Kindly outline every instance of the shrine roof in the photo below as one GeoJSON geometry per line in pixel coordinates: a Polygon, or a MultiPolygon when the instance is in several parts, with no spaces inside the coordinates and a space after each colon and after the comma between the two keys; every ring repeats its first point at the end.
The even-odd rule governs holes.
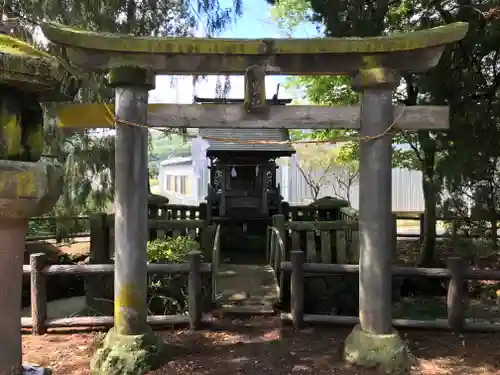
{"type": "Polygon", "coordinates": [[[284,129],[234,129],[204,128],[199,130],[200,137],[205,138],[210,145],[206,152],[221,152],[225,151],[232,152],[238,151],[245,152],[264,152],[288,154],[290,155],[296,152],[291,144],[287,143],[280,144],[272,143],[246,143],[251,140],[260,141],[289,141],[289,135],[288,130],[284,129]],[[214,140],[209,138],[232,139],[240,141],[243,143],[233,142],[226,142],[218,140],[214,140]]]}

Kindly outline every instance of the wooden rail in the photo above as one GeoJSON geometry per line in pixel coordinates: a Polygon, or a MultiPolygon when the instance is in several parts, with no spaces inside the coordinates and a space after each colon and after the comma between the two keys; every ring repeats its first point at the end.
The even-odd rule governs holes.
{"type": "MultiPolygon", "coordinates": [[[[48,328],[75,327],[105,327],[113,325],[113,317],[107,316],[91,317],[93,316],[50,319],[47,318],[47,277],[58,274],[84,275],[107,274],[112,274],[114,270],[114,264],[70,265],[52,265],[46,266],[46,257],[44,253],[30,254],[30,265],[23,265],[23,274],[30,274],[31,284],[31,318],[21,318],[22,328],[31,328],[34,335],[44,334],[48,328]]],[[[197,329],[206,318],[202,316],[202,274],[212,272],[212,265],[208,263],[201,263],[201,252],[193,251],[188,254],[188,259],[187,263],[169,264],[148,264],[148,273],[161,274],[188,274],[188,315],[162,315],[148,316],[149,324],[166,326],[170,325],[189,324],[191,328],[197,329]]]]}
{"type": "Polygon", "coordinates": [[[266,254],[268,263],[272,268],[277,281],[279,286],[279,301],[283,301],[283,296],[284,274],[280,268],[281,262],[286,259],[286,249],[285,244],[281,235],[277,228],[272,226],[268,226],[267,229],[266,254]]]}
{"type": "MultiPolygon", "coordinates": [[[[171,220],[180,221],[178,228],[183,228],[186,222],[198,221],[203,222],[206,218],[206,204],[203,203],[197,206],[168,204],[150,210],[149,220],[158,220],[151,229],[163,233],[163,225],[171,220]]],[[[289,206],[286,211],[285,216],[285,222],[299,222],[314,221],[316,217],[321,216],[320,220],[337,221],[356,221],[358,218],[358,211],[350,207],[342,207],[338,209],[339,213],[333,218],[330,212],[324,213],[316,207],[306,206],[289,206]]],[[[56,231],[57,223],[67,221],[89,221],[89,216],[59,217],[55,217],[44,216],[30,218],[30,222],[43,221],[47,221],[52,228],[51,233],[33,234],[28,236],[27,241],[43,240],[50,239],[56,239],[57,235],[56,231]]],[[[416,238],[423,239],[424,231],[424,214],[411,215],[402,213],[393,213],[394,220],[418,221],[419,233],[397,233],[397,237],[416,238]]],[[[495,225],[495,221],[488,219],[478,219],[467,217],[443,216],[437,218],[437,221],[451,222],[452,226],[452,237],[456,235],[460,222],[487,221],[495,225]]],[[[85,232],[71,233],[71,237],[89,237],[91,232],[83,231],[85,232]]],[[[480,237],[482,234],[472,232],[467,237],[480,237]]],[[[437,237],[448,237],[450,234],[438,234],[437,237]]],[[[352,239],[346,233],[348,242],[352,239]]],[[[496,238],[496,234],[492,232],[491,236],[496,238]]],[[[395,228],[397,223],[393,223],[395,228]]]]}
{"type": "Polygon", "coordinates": [[[29,218],[28,234],[26,238],[27,242],[33,241],[48,240],[54,239],[59,240],[65,236],[75,238],[90,237],[90,224],[88,216],[75,216],[61,217],[41,216],[39,217],[33,217],[29,218]],[[70,222],[74,224],[77,222],[86,222],[77,229],[80,229],[73,232],[74,226],[70,225],[70,222]],[[69,230],[65,231],[61,231],[61,226],[64,226],[68,224],[69,230]],[[46,230],[36,230],[38,226],[45,226],[46,230]],[[45,225],[41,224],[45,222],[45,225]]]}
{"type": "Polygon", "coordinates": [[[198,206],[183,205],[179,205],[169,204],[164,207],[167,213],[165,216],[166,219],[177,220],[181,220],[185,219],[196,220],[194,219],[204,220],[206,213],[206,204],[203,203],[198,206]]]}
{"type": "MultiPolygon", "coordinates": [[[[444,278],[449,279],[447,302],[448,320],[440,319],[430,321],[403,319],[393,319],[393,325],[397,327],[431,329],[447,329],[455,332],[468,331],[479,331],[500,332],[500,323],[478,322],[467,322],[465,318],[465,312],[468,308],[467,303],[465,283],[468,280],[500,280],[500,271],[471,269],[467,262],[457,257],[447,259],[448,268],[419,268],[395,266],[392,269],[392,276],[416,276],[432,278],[444,278]]],[[[359,273],[359,265],[305,263],[304,254],[301,250],[295,250],[290,253],[291,261],[281,262],[280,269],[284,272],[291,272],[291,313],[281,313],[281,319],[285,321],[291,321],[296,329],[300,329],[305,323],[316,324],[336,324],[351,325],[359,323],[359,318],[354,316],[345,316],[304,314],[304,278],[320,274],[325,275],[337,275],[349,273],[359,273]]]]}
{"type": "MultiPolygon", "coordinates": [[[[359,245],[358,238],[358,232],[359,222],[355,220],[315,221],[286,221],[284,215],[273,215],[273,226],[278,231],[285,250],[282,260],[289,260],[289,251],[305,248],[308,261],[313,262],[330,263],[334,262],[339,263],[346,263],[355,256],[357,259],[357,250],[359,245]]],[[[274,240],[271,233],[268,233],[268,239],[267,243],[268,249],[274,249],[274,240]]]]}
{"type": "Polygon", "coordinates": [[[217,296],[217,280],[220,268],[220,225],[217,225],[215,235],[212,251],[212,301],[215,301],[217,296]]]}
{"type": "MultiPolygon", "coordinates": [[[[463,237],[476,238],[481,237],[484,235],[473,230],[472,230],[466,235],[459,235],[460,223],[486,222],[490,223],[491,230],[490,237],[495,245],[498,237],[497,231],[498,227],[497,220],[488,218],[482,218],[478,215],[470,217],[461,217],[446,215],[437,217],[435,221],[450,223],[451,227],[450,233],[437,234],[436,238],[452,238],[463,237]]],[[[403,213],[393,213],[393,222],[392,226],[397,230],[397,220],[418,221],[419,233],[396,233],[396,238],[418,238],[422,243],[425,232],[425,216],[422,212],[416,215],[412,215],[403,213]]],[[[343,220],[358,220],[358,211],[350,207],[340,208],[343,220]]]]}

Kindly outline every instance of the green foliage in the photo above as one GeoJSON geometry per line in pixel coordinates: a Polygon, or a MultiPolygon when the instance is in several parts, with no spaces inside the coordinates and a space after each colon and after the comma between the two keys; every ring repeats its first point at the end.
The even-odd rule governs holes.
{"type": "Polygon", "coordinates": [[[310,6],[306,0],[281,0],[271,10],[271,16],[274,21],[277,22],[282,30],[292,31],[298,27],[302,23],[310,21],[311,15],[309,11],[311,10],[310,6]]]}
{"type": "Polygon", "coordinates": [[[185,156],[189,156],[191,152],[190,144],[185,140],[183,136],[175,134],[167,136],[163,134],[156,132],[152,133],[151,141],[152,145],[152,152],[150,152],[149,159],[151,161],[162,161],[170,157],[185,156]]]}
{"type": "Polygon", "coordinates": [[[156,180],[157,183],[157,181],[159,173],[159,170],[158,163],[151,163],[149,164],[148,173],[150,181],[152,180],[156,180]]]}
{"type": "MultiPolygon", "coordinates": [[[[154,274],[149,276],[148,301],[149,309],[151,314],[181,314],[187,312],[188,308],[187,287],[187,274],[161,275],[154,274]]],[[[187,261],[187,256],[190,251],[199,250],[199,243],[190,237],[181,236],[174,238],[158,239],[154,241],[148,242],[147,248],[148,254],[148,261],[152,263],[181,263],[187,261]]],[[[211,303],[211,280],[204,276],[202,282],[202,289],[204,292],[204,303],[211,303]]]]}
{"type": "Polygon", "coordinates": [[[170,237],[163,239],[159,239],[148,242],[147,247],[148,257],[148,261],[154,263],[177,263],[185,261],[188,253],[195,250],[199,250],[199,244],[190,237],[184,236],[180,236],[174,238],[170,237]]]}
{"type": "MultiPolygon", "coordinates": [[[[242,0],[235,0],[227,7],[217,0],[178,1],[174,0],[146,1],[128,0],[105,0],[97,2],[86,0],[52,1],[15,0],[4,3],[8,17],[19,19],[19,26],[14,29],[13,34],[31,43],[35,42],[34,33],[39,32],[37,26],[40,22],[53,21],[88,30],[151,36],[192,36],[200,25],[206,35],[214,35],[230,26],[232,22],[242,14],[242,0]]],[[[106,211],[114,197],[114,134],[109,131],[88,130],[81,132],[69,134],[57,128],[55,119],[56,113],[54,106],[46,105],[45,146],[44,154],[51,156],[45,161],[63,166],[65,171],[64,178],[63,193],[52,214],[56,216],[71,216],[92,211],[106,211]]],[[[113,91],[107,84],[105,75],[74,71],[81,80],[81,87],[74,101],[82,103],[105,102],[110,103],[114,102],[113,91]]],[[[55,45],[49,44],[41,47],[67,61],[66,53],[55,45]]],[[[163,159],[172,154],[171,150],[159,150],[158,157],[163,159]]],[[[181,152],[185,152],[187,147],[183,144],[181,152]]]]}
{"type": "Polygon", "coordinates": [[[356,104],[359,98],[358,94],[351,89],[350,85],[349,78],[344,76],[300,76],[290,78],[285,86],[287,89],[304,90],[303,98],[315,104],[338,106],[356,104]]]}
{"type": "MultiPolygon", "coordinates": [[[[497,93],[500,86],[500,29],[499,18],[500,0],[489,2],[479,0],[464,2],[455,2],[403,0],[367,2],[363,0],[267,0],[275,6],[279,24],[285,27],[296,27],[296,21],[318,23],[325,25],[325,35],[333,37],[363,37],[385,35],[397,32],[409,32],[459,21],[466,21],[470,24],[469,32],[463,41],[447,46],[437,67],[424,74],[406,74],[402,77],[405,84],[396,91],[395,100],[403,105],[448,105],[450,109],[450,128],[449,132],[419,131],[414,133],[400,132],[393,137],[393,166],[421,170],[428,221],[434,221],[437,206],[440,205],[466,216],[471,200],[475,206],[486,207],[492,212],[500,213],[500,157],[498,143],[500,136],[500,97],[497,93]],[[291,10],[291,20],[287,24],[286,6],[291,10]],[[304,12],[300,17],[293,13],[298,10],[304,12]]],[[[354,98],[345,87],[346,78],[326,77],[298,77],[289,84],[305,90],[303,97],[313,103],[336,105],[351,104],[354,98]]],[[[426,230],[424,245],[427,260],[429,252],[435,245],[435,233],[430,224],[426,230]]],[[[356,142],[352,142],[345,157],[356,159],[358,155],[356,142]]],[[[320,131],[312,135],[328,139],[339,134],[320,131]]]]}

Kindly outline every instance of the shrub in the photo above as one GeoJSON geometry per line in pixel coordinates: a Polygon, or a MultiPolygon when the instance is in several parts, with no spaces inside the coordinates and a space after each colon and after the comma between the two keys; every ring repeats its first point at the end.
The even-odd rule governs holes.
{"type": "MultiPolygon", "coordinates": [[[[153,274],[149,276],[148,301],[150,313],[155,314],[165,314],[165,315],[186,313],[188,308],[187,303],[187,275],[183,274],[177,274],[173,275],[165,274],[159,275],[153,274]]],[[[190,251],[200,250],[198,242],[191,238],[182,236],[173,238],[159,239],[149,242],[147,246],[148,256],[149,263],[181,263],[187,261],[187,256],[190,251]]],[[[211,285],[211,280],[204,280],[203,289],[206,291],[207,297],[211,297],[211,293],[206,287],[211,285]]]]}
{"type": "Polygon", "coordinates": [[[199,250],[200,246],[195,240],[189,237],[180,236],[178,237],[169,237],[165,239],[158,239],[148,242],[147,248],[148,256],[148,261],[152,263],[178,263],[186,261],[187,254],[191,251],[199,250]]]}

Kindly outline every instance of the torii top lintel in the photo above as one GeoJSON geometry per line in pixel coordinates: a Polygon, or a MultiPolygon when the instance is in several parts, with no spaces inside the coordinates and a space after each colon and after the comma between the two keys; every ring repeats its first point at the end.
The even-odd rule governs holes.
{"type": "Polygon", "coordinates": [[[243,74],[249,66],[259,64],[265,67],[267,74],[280,75],[351,75],[368,64],[386,67],[402,72],[418,72],[425,71],[437,64],[445,45],[463,39],[468,30],[468,23],[459,22],[426,30],[380,37],[360,38],[277,39],[256,40],[242,39],[195,38],[168,38],[140,37],[118,34],[84,31],[53,23],[47,23],[41,26],[47,39],[66,48],[68,57],[74,65],[90,71],[105,71],[119,67],[138,67],[151,70],[158,74],[243,74]]]}

